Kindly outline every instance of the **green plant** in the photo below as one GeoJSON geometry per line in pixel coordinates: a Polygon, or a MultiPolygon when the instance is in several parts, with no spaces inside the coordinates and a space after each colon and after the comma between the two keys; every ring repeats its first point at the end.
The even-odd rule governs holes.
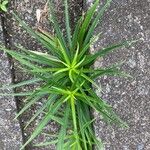
{"type": "Polygon", "coordinates": [[[50,136],[55,137],[53,141],[48,141],[34,145],[36,146],[43,146],[52,144],[56,144],[57,150],[66,150],[70,149],[75,150],[92,150],[93,145],[99,150],[103,149],[102,143],[96,137],[92,128],[92,124],[95,119],[91,118],[90,111],[91,109],[96,111],[101,115],[103,119],[109,123],[115,123],[123,127],[128,127],[113,111],[111,106],[106,103],[103,99],[97,96],[92,85],[100,90],[100,87],[93,81],[98,77],[106,75],[114,75],[126,77],[131,77],[118,69],[119,65],[113,65],[108,68],[93,69],[92,66],[95,60],[99,57],[104,57],[107,53],[130,44],[128,41],[119,43],[100,50],[94,54],[89,54],[90,45],[94,43],[97,37],[93,36],[93,32],[99,21],[102,18],[103,14],[110,4],[111,0],[107,0],[106,4],[96,12],[99,2],[98,0],[94,3],[84,16],[81,17],[77,23],[73,33],[71,33],[68,10],[68,5],[67,0],[64,1],[65,7],[65,17],[67,37],[64,37],[59,27],[59,25],[55,16],[52,3],[49,5],[51,13],[51,21],[55,30],[55,34],[51,35],[44,31],[40,32],[34,31],[27,25],[14,13],[15,17],[24,28],[46,48],[49,52],[45,53],[24,49],[24,47],[16,45],[16,47],[21,51],[7,50],[4,46],[0,46],[0,49],[6,52],[22,64],[23,69],[32,75],[33,79],[21,82],[17,84],[1,87],[2,90],[7,88],[11,89],[43,81],[42,82],[40,87],[30,92],[1,94],[0,95],[27,96],[26,104],[17,115],[16,118],[29,109],[33,105],[42,98],[46,96],[47,100],[39,110],[32,117],[27,124],[27,128],[33,120],[40,114],[43,113],[43,118],[22,148],[22,149],[41,133],[44,128],[52,119],[60,125],[60,129],[58,135],[52,135],[50,136]]]}
{"type": "Polygon", "coordinates": [[[7,12],[7,5],[9,1],[7,0],[2,0],[0,3],[0,10],[5,11],[3,12],[7,12]]]}

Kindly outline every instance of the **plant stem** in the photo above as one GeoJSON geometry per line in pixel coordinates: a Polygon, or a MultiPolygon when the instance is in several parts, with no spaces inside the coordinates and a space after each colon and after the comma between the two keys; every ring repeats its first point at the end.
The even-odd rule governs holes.
{"type": "Polygon", "coordinates": [[[72,149],[76,149],[76,145],[77,144],[77,150],[78,149],[82,148],[80,146],[78,134],[77,125],[76,111],[75,104],[75,100],[74,96],[71,96],[71,100],[70,98],[71,102],[72,115],[73,121],[74,130],[75,138],[76,142],[75,142],[76,144],[75,144],[74,144],[74,148],[72,149]]]}

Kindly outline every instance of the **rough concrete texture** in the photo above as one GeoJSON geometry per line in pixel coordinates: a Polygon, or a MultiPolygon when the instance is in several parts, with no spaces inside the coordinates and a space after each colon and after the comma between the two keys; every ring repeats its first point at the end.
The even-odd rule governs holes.
{"type": "MultiPolygon", "coordinates": [[[[19,121],[15,120],[13,120],[15,116],[16,112],[16,105],[14,97],[8,96],[0,96],[0,150],[19,150],[19,146],[21,145],[22,141],[22,135],[21,133],[19,121]]],[[[9,84],[12,82],[10,70],[10,66],[7,55],[5,53],[1,52],[0,53],[0,86],[5,84],[9,84]]],[[[2,43],[3,39],[2,28],[0,24],[0,40],[2,43]]],[[[0,93],[2,93],[5,91],[0,90],[0,93]]],[[[8,90],[4,92],[10,92],[8,90]]]]}
{"type": "Polygon", "coordinates": [[[95,63],[95,67],[108,66],[116,62],[125,61],[121,69],[127,72],[135,78],[129,80],[116,77],[106,77],[98,79],[98,83],[102,85],[103,89],[103,93],[99,93],[108,103],[112,105],[117,113],[123,120],[127,122],[130,128],[126,130],[127,129],[120,129],[115,126],[111,127],[105,124],[95,112],[95,114],[98,118],[95,123],[95,128],[97,137],[101,138],[105,145],[105,150],[150,150],[150,85],[150,10],[150,1],[146,0],[113,0],[113,1],[109,9],[103,18],[102,24],[98,26],[95,33],[99,33],[102,32],[102,36],[95,45],[94,48],[96,49],[105,47],[110,44],[125,40],[131,39],[135,40],[139,39],[139,42],[128,48],[120,49],[110,54],[101,60],[100,60],[95,63]]]}

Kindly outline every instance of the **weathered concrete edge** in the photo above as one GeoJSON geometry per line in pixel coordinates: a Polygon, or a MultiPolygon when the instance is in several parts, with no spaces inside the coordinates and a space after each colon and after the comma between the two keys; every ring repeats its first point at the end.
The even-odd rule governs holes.
{"type": "MultiPolygon", "coordinates": [[[[22,134],[20,126],[19,120],[14,120],[15,115],[17,111],[16,99],[12,96],[0,96],[0,149],[3,150],[19,150],[20,145],[22,145],[22,134]]],[[[10,58],[6,53],[2,52],[0,52],[0,57],[1,55],[0,62],[0,83],[1,85],[6,84],[10,84],[13,82],[11,68],[10,58]]],[[[0,41],[7,47],[8,47],[9,41],[9,36],[8,38],[6,34],[7,29],[5,25],[5,14],[2,14],[1,12],[0,20],[1,18],[1,22],[0,29],[1,29],[0,33],[0,41]]],[[[6,89],[8,90],[4,91],[0,90],[0,93],[10,92],[14,92],[11,90],[6,89]]]]}
{"type": "MultiPolygon", "coordinates": [[[[95,115],[97,118],[95,124],[96,136],[103,141],[105,146],[105,150],[146,150],[150,149],[149,136],[150,138],[149,120],[150,120],[149,116],[150,112],[149,106],[150,88],[150,82],[149,78],[150,74],[150,29],[149,31],[150,23],[148,18],[150,15],[149,9],[150,5],[150,2],[145,0],[142,1],[138,0],[123,0],[113,0],[110,7],[104,15],[102,24],[98,26],[95,33],[103,33],[102,38],[99,39],[94,46],[94,48],[102,48],[112,43],[116,43],[125,40],[134,40],[138,39],[139,41],[135,44],[130,47],[121,49],[114,52],[110,54],[102,60],[98,60],[95,64],[95,68],[104,66],[105,67],[117,62],[124,60],[126,62],[122,65],[121,69],[134,77],[132,80],[125,79],[116,77],[106,77],[97,79],[98,84],[101,84],[103,88],[103,93],[96,92],[105,99],[108,103],[112,105],[115,111],[123,120],[127,122],[130,128],[128,129],[122,129],[116,126],[111,127],[105,124],[96,112],[95,115]]],[[[88,2],[90,3],[94,0],[90,0],[88,2]]],[[[102,3],[107,1],[103,0],[102,3]]]]}

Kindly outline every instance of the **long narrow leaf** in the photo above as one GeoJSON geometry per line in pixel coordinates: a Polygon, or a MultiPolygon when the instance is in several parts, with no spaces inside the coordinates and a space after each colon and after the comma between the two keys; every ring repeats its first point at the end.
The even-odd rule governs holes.
{"type": "Polygon", "coordinates": [[[71,105],[67,104],[67,107],[66,107],[63,120],[64,120],[64,123],[61,128],[59,135],[59,140],[57,144],[57,148],[58,150],[61,149],[59,150],[63,149],[64,145],[64,142],[66,134],[68,123],[69,119],[68,121],[69,117],[70,111],[70,106],[71,105]]]}
{"type": "Polygon", "coordinates": [[[33,92],[26,92],[20,93],[22,92],[18,93],[0,93],[0,96],[17,96],[19,97],[24,96],[22,97],[26,96],[29,96],[33,94],[33,92]]]}
{"type": "Polygon", "coordinates": [[[45,104],[43,104],[43,105],[33,116],[27,123],[24,129],[26,129],[31,123],[32,122],[33,122],[35,118],[39,116],[39,114],[43,112],[43,110],[47,108],[57,97],[56,95],[50,95],[50,96],[45,104]]]}
{"type": "Polygon", "coordinates": [[[57,37],[61,43],[63,48],[64,50],[65,48],[68,58],[70,55],[70,54],[66,44],[65,40],[61,31],[59,27],[58,21],[57,20],[55,16],[54,10],[54,6],[52,2],[49,1],[50,13],[54,27],[55,31],[56,31],[57,37]]]}
{"type": "Polygon", "coordinates": [[[64,0],[65,8],[65,18],[66,28],[68,40],[69,45],[70,49],[72,47],[71,34],[70,23],[70,19],[69,21],[70,17],[69,19],[68,6],[68,0],[64,0]]]}
{"type": "Polygon", "coordinates": [[[86,16],[82,25],[80,29],[79,38],[80,44],[82,47],[83,39],[88,28],[93,16],[96,9],[98,5],[99,1],[97,0],[96,1],[90,9],[88,10],[86,15],[84,16],[86,16]]]}
{"type": "Polygon", "coordinates": [[[103,57],[110,52],[111,52],[118,49],[119,48],[121,48],[128,45],[129,42],[127,41],[123,42],[125,41],[122,42],[118,44],[112,45],[111,46],[98,51],[98,52],[95,53],[95,54],[87,56],[86,60],[84,61],[82,65],[86,65],[90,63],[92,63],[99,57],[103,57]]]}
{"type": "Polygon", "coordinates": [[[33,79],[25,81],[15,84],[11,85],[7,85],[0,88],[1,89],[11,89],[23,86],[35,83],[35,82],[39,82],[43,80],[39,79],[40,78],[33,78],[33,79]]]}
{"type": "Polygon", "coordinates": [[[30,60],[34,60],[32,61],[39,62],[40,64],[44,64],[52,66],[54,65],[55,66],[59,66],[61,62],[62,64],[63,62],[61,60],[56,57],[49,54],[35,51],[28,50],[21,46],[17,45],[16,44],[17,49],[18,47],[19,49],[29,55],[27,56],[33,58],[31,59],[27,58],[30,60]]]}
{"type": "Polygon", "coordinates": [[[107,0],[106,4],[103,6],[104,7],[99,10],[98,9],[98,13],[95,18],[89,29],[83,44],[83,47],[88,43],[93,33],[95,28],[97,25],[99,21],[103,15],[105,11],[108,7],[110,4],[112,0],[107,0]]]}
{"type": "Polygon", "coordinates": [[[26,29],[28,33],[42,43],[42,45],[48,49],[51,53],[55,54],[55,48],[51,45],[49,44],[51,43],[48,43],[44,40],[39,37],[36,33],[37,32],[35,32],[24,22],[13,12],[13,14],[16,19],[17,21],[18,19],[18,22],[22,25],[24,29],[26,29]]]}
{"type": "Polygon", "coordinates": [[[59,102],[56,102],[56,105],[55,103],[53,107],[55,108],[51,110],[53,111],[49,111],[44,118],[44,119],[41,120],[41,121],[32,134],[25,144],[21,147],[21,150],[23,150],[26,146],[27,145],[36,137],[41,133],[43,129],[48,123],[48,121],[49,123],[52,118],[52,116],[57,110],[58,112],[58,110],[62,104],[61,101],[57,101],[59,102]]]}

